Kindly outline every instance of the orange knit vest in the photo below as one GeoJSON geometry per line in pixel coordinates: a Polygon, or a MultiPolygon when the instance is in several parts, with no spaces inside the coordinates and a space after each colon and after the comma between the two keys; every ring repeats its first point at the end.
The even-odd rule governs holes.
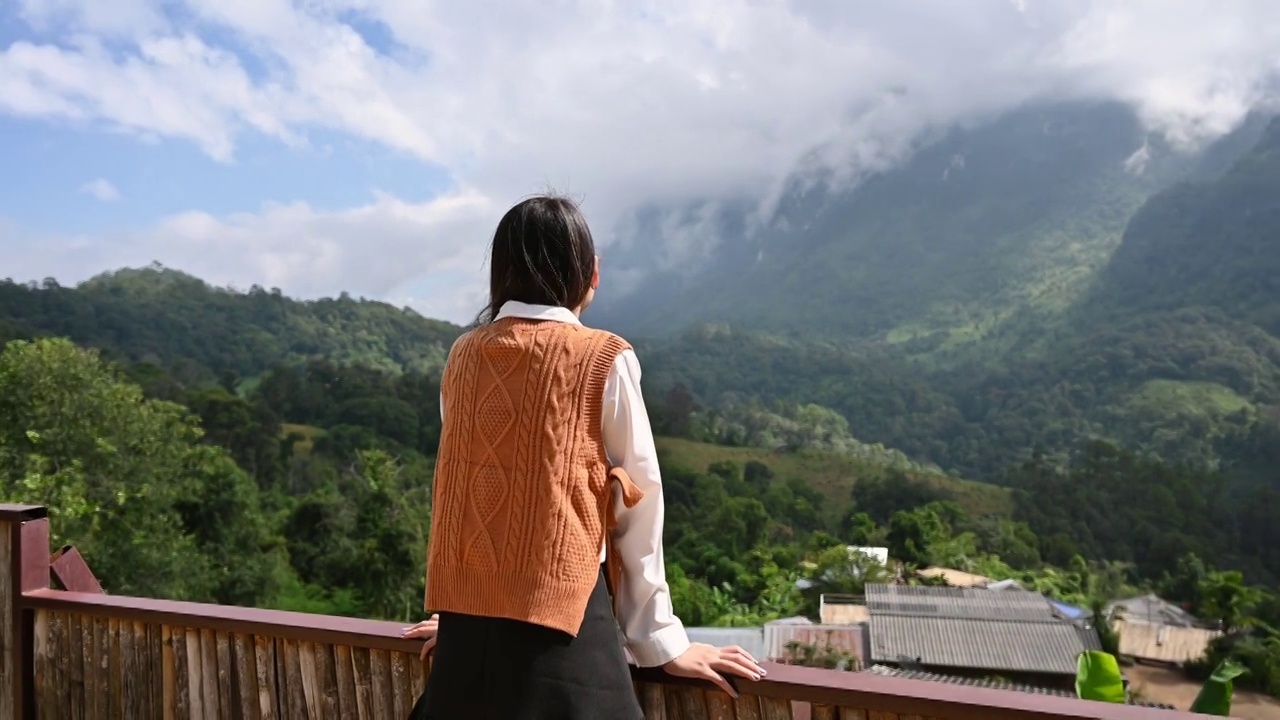
{"type": "MultiPolygon", "coordinates": [[[[602,434],[602,397],[612,365],[629,344],[609,333],[568,323],[507,318],[473,330],[458,340],[451,352],[442,380],[445,421],[435,471],[431,528],[428,548],[426,606],[427,610],[514,619],[577,634],[599,572],[600,549],[611,521],[612,480],[621,481],[628,506],[639,499],[634,487],[620,470],[610,471],[602,434]]],[[[619,571],[610,566],[609,577],[615,582],[619,571]]]]}

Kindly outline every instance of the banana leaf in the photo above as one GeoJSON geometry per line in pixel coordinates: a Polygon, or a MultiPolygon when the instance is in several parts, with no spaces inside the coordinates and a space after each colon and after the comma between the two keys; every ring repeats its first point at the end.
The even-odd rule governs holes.
{"type": "Polygon", "coordinates": [[[1100,651],[1087,651],[1079,654],[1076,687],[1078,697],[1087,700],[1123,704],[1128,700],[1122,675],[1116,658],[1111,654],[1100,651]]]}
{"type": "Polygon", "coordinates": [[[1229,716],[1230,712],[1233,692],[1233,680],[1248,671],[1241,665],[1229,659],[1220,663],[1203,686],[1191,708],[1191,712],[1217,716],[1229,716]]]}

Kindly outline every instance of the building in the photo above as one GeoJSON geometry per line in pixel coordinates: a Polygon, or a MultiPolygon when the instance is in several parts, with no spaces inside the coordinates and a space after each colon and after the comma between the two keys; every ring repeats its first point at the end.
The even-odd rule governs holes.
{"type": "Polygon", "coordinates": [[[1195,616],[1178,606],[1154,595],[1147,595],[1134,598],[1113,601],[1106,607],[1106,615],[1112,627],[1120,635],[1119,654],[1140,661],[1175,665],[1179,665],[1201,659],[1214,639],[1223,635],[1219,630],[1205,628],[1195,616]]]}
{"type": "Polygon", "coordinates": [[[764,643],[764,658],[770,661],[792,663],[808,654],[818,657],[834,658],[838,657],[844,659],[838,669],[859,670],[866,667],[866,624],[842,625],[816,624],[805,617],[778,620],[768,623],[763,627],[764,643]]]}
{"type": "Polygon", "coordinates": [[[1202,624],[1194,615],[1175,604],[1162,599],[1152,593],[1140,597],[1114,600],[1106,605],[1105,612],[1107,617],[1112,620],[1121,619],[1131,621],[1178,627],[1198,627],[1202,624]]]}
{"type": "Polygon", "coordinates": [[[1077,658],[1082,651],[1102,649],[1096,630],[1087,622],[1062,620],[1046,597],[1034,592],[993,592],[986,589],[868,584],[865,601],[870,613],[868,651],[869,663],[969,677],[997,676],[1032,686],[1065,689],[1073,688],[1077,670],[1077,658]]]}

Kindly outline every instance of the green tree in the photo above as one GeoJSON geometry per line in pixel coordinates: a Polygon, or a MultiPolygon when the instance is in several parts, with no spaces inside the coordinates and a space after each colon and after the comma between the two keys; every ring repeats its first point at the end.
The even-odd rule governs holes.
{"type": "Polygon", "coordinates": [[[79,349],[65,339],[10,343],[0,355],[0,492],[7,499],[48,505],[55,542],[75,542],[110,592],[170,597],[255,603],[270,593],[278,567],[258,556],[272,547],[272,538],[258,507],[255,487],[221,449],[200,445],[200,425],[181,405],[145,398],[137,386],[125,382],[93,352],[79,349]]]}

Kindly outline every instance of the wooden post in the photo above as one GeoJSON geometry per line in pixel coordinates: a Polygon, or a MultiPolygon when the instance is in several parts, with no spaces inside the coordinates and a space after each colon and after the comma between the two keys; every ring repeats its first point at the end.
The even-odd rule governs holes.
{"type": "Polygon", "coordinates": [[[34,615],[23,607],[22,593],[49,587],[49,530],[46,507],[41,506],[0,504],[0,636],[2,643],[0,650],[0,718],[35,718],[34,691],[34,615]]]}

